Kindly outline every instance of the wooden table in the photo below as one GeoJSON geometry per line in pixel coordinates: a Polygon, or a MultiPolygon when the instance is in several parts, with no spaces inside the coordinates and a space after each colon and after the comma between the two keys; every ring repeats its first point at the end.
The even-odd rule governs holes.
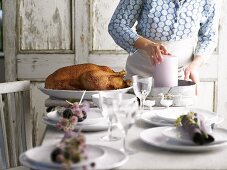
{"type": "MultiPolygon", "coordinates": [[[[217,169],[222,170],[227,169],[227,163],[226,159],[227,153],[227,147],[223,149],[214,151],[194,153],[183,152],[169,151],[156,148],[144,143],[139,137],[140,132],[144,130],[152,127],[152,125],[146,123],[141,120],[138,120],[133,127],[129,130],[127,146],[136,150],[136,154],[129,156],[129,160],[122,166],[118,169],[149,169],[153,170],[174,169],[174,170],[178,169],[182,170],[197,169],[217,169]]],[[[118,149],[122,148],[122,140],[113,142],[104,142],[99,139],[99,137],[105,135],[108,131],[102,131],[100,132],[93,132],[85,133],[87,141],[87,143],[91,144],[95,144],[109,146],[118,149]]],[[[42,145],[46,145],[55,143],[59,142],[63,135],[63,133],[59,131],[52,127],[48,127],[45,135],[44,140],[42,145]]],[[[120,131],[116,128],[113,132],[114,135],[122,136],[120,131]]]]}

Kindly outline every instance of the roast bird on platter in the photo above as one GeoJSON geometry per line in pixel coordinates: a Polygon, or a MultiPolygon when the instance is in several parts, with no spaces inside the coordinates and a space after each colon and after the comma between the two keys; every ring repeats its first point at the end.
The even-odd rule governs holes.
{"type": "Polygon", "coordinates": [[[114,71],[110,68],[106,66],[102,66],[86,63],[88,64],[83,64],[68,66],[61,68],[57,70],[46,78],[45,83],[45,88],[47,89],[68,90],[85,90],[89,91],[98,90],[114,90],[119,89],[126,88],[130,86],[130,81],[128,80],[124,80],[124,77],[126,73],[125,71],[117,72],[114,71]]]}
{"type": "Polygon", "coordinates": [[[83,99],[90,100],[92,95],[100,92],[98,91],[107,91],[113,93],[119,93],[117,92],[126,93],[132,88],[131,84],[131,80],[125,80],[126,71],[117,72],[106,66],[101,66],[94,64],[88,63],[84,63],[86,64],[81,64],[63,67],[55,71],[46,78],[45,83],[38,88],[44,93],[48,95],[52,98],[63,99],[80,99],[86,89],[86,92],[83,99]]]}

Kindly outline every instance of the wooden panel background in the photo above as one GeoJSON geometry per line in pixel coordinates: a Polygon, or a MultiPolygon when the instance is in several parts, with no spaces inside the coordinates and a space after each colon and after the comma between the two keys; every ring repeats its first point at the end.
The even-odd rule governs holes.
{"type": "Polygon", "coordinates": [[[214,111],[216,107],[215,108],[214,101],[216,96],[215,95],[216,88],[215,87],[215,82],[209,81],[211,82],[207,81],[209,82],[201,82],[199,90],[199,94],[196,100],[196,107],[212,111],[214,111]]]}
{"type": "Polygon", "coordinates": [[[20,54],[18,55],[17,56],[17,74],[19,79],[27,79],[35,81],[44,81],[47,76],[59,68],[70,65],[74,64],[74,54],[44,54],[46,55],[38,54],[20,54]]]}
{"type": "Polygon", "coordinates": [[[91,17],[92,29],[92,36],[93,34],[92,41],[92,51],[105,50],[122,50],[119,46],[115,44],[111,37],[108,33],[108,24],[111,17],[116,7],[119,2],[119,0],[115,0],[111,1],[111,4],[109,1],[99,0],[94,0],[92,1],[91,12],[92,19],[91,17]]]}
{"type": "Polygon", "coordinates": [[[71,0],[50,0],[46,1],[40,0],[20,0],[19,7],[19,31],[20,43],[19,43],[21,51],[38,51],[40,52],[54,50],[72,50],[72,15],[71,8],[72,10],[71,0]]]}
{"type": "Polygon", "coordinates": [[[227,42],[227,21],[226,17],[227,13],[227,2],[226,0],[222,0],[222,10],[220,22],[221,22],[220,28],[219,39],[219,45],[218,50],[219,54],[218,61],[218,96],[217,101],[218,99],[217,106],[217,110],[225,119],[225,123],[222,124],[223,127],[227,128],[227,86],[227,72],[226,70],[227,64],[226,46],[227,42]]]}
{"type": "Polygon", "coordinates": [[[5,71],[4,68],[5,70],[4,61],[4,57],[0,56],[0,83],[5,81],[5,71]]]}

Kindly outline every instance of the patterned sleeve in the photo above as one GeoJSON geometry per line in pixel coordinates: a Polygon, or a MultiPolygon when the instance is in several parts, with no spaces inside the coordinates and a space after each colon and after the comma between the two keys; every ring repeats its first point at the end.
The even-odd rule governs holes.
{"type": "Polygon", "coordinates": [[[135,41],[140,37],[137,33],[132,30],[132,28],[140,14],[141,8],[142,10],[143,0],[120,0],[120,1],[112,17],[108,26],[108,31],[109,33],[117,44],[124,49],[129,53],[133,52],[133,48],[135,41]]]}
{"type": "Polygon", "coordinates": [[[215,48],[217,44],[218,38],[218,32],[219,18],[220,8],[219,3],[215,3],[211,6],[207,5],[205,5],[205,15],[202,23],[201,24],[198,34],[198,40],[197,45],[195,51],[195,56],[200,56],[204,57],[205,61],[206,61],[209,56],[211,55],[215,48]]]}

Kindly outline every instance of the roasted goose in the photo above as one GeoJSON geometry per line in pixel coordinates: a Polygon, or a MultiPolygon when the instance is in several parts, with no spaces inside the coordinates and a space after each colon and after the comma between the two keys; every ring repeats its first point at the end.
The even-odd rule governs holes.
{"type": "Polygon", "coordinates": [[[113,70],[106,66],[101,66],[93,64],[87,63],[88,64],[83,64],[68,66],[61,68],[57,70],[46,78],[45,83],[45,88],[49,89],[70,90],[108,90],[125,88],[130,86],[130,80],[124,80],[125,72],[126,71],[117,72],[113,71],[113,70]]]}

